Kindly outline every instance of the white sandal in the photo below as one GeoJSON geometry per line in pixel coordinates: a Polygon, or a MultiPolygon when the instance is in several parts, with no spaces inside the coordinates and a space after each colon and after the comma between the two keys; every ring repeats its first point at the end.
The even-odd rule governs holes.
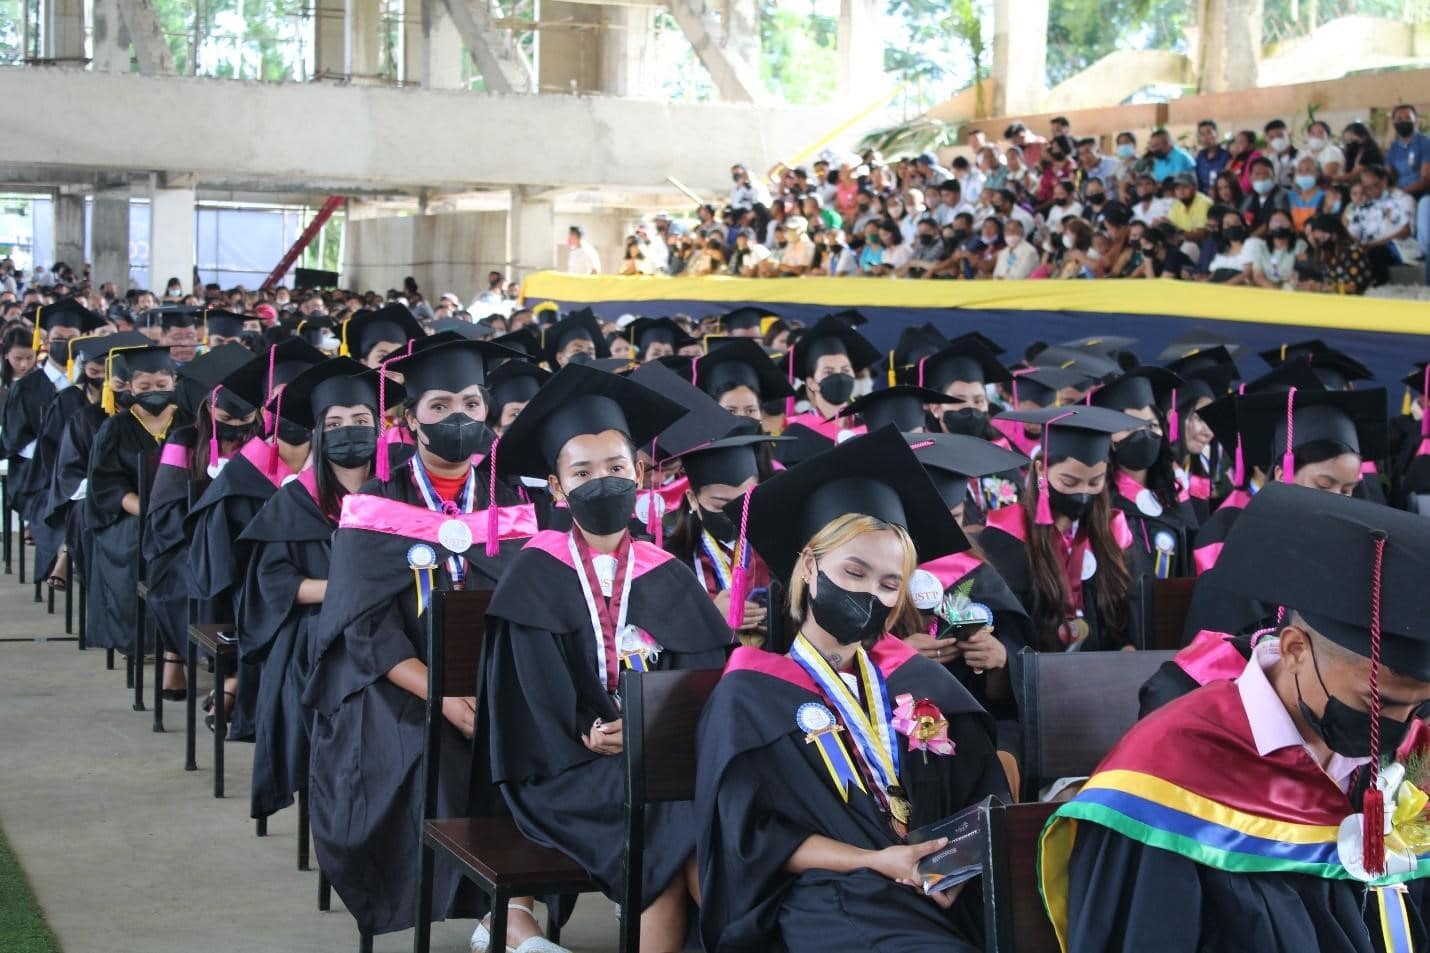
{"type": "MultiPolygon", "coordinates": [[[[516,947],[505,946],[506,953],[571,953],[567,949],[547,939],[543,936],[539,935],[529,938],[516,947]]],[[[489,953],[491,946],[491,938],[489,930],[484,922],[479,921],[470,940],[470,953],[489,953]]],[[[534,907],[509,901],[508,908],[523,911],[536,920],[534,907]]]]}

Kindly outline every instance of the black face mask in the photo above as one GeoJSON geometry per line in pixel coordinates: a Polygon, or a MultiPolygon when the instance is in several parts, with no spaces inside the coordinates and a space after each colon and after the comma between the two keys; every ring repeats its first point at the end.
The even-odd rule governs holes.
{"type": "Polygon", "coordinates": [[[566,498],[573,520],[582,529],[589,533],[599,536],[611,535],[620,531],[628,525],[634,510],[637,492],[637,485],[634,480],[620,477],[608,476],[591,480],[567,493],[566,498]]]}
{"type": "MultiPolygon", "coordinates": [[[[1328,698],[1321,716],[1316,716],[1302,700],[1298,675],[1296,682],[1299,710],[1306,722],[1325,742],[1332,751],[1349,758],[1365,758],[1371,754],[1370,737],[1372,721],[1369,713],[1352,709],[1339,700],[1326,689],[1313,653],[1312,658],[1317,678],[1328,698]]],[[[1381,752],[1393,752],[1398,749],[1409,727],[1409,723],[1381,717],[1379,731],[1381,752]]]]}
{"type": "Polygon", "coordinates": [[[594,355],[585,351],[579,351],[567,357],[567,363],[572,364],[580,364],[584,365],[593,363],[595,359],[594,355]]]}
{"type": "Polygon", "coordinates": [[[818,385],[818,390],[821,397],[830,404],[841,405],[847,402],[852,395],[855,384],[855,379],[851,374],[837,373],[823,378],[818,385]]]}
{"type": "Polygon", "coordinates": [[[1289,240],[1294,238],[1295,234],[1293,230],[1284,228],[1270,229],[1269,236],[1274,239],[1282,239],[1289,240]]]}
{"type": "Polygon", "coordinates": [[[253,424],[237,424],[218,422],[215,427],[215,433],[220,441],[232,443],[240,443],[245,441],[253,434],[253,424]]]}
{"type": "Polygon", "coordinates": [[[136,402],[136,398],[133,393],[125,391],[115,391],[114,394],[116,404],[119,408],[128,409],[134,406],[136,402]]]}
{"type": "Polygon", "coordinates": [[[714,511],[698,506],[698,512],[700,521],[704,529],[721,542],[730,543],[734,541],[736,534],[736,528],[731,517],[722,511],[714,511]]]}
{"type": "Polygon", "coordinates": [[[170,390],[155,391],[149,391],[133,396],[133,403],[148,413],[155,415],[161,413],[174,402],[174,391],[170,390]]]}
{"type": "Polygon", "coordinates": [[[1050,509],[1055,513],[1076,521],[1080,521],[1090,508],[1095,495],[1088,493],[1064,493],[1048,485],[1046,489],[1048,496],[1050,509]]]}
{"type": "Polygon", "coordinates": [[[1113,463],[1125,470],[1147,470],[1158,460],[1161,450],[1161,437],[1153,431],[1144,429],[1134,432],[1112,449],[1113,463]]]}
{"type": "Polygon", "coordinates": [[[1087,199],[1089,204],[1095,207],[1104,204],[1106,200],[1105,194],[1088,194],[1087,199]]]}
{"type": "Polygon", "coordinates": [[[945,432],[952,434],[959,434],[981,438],[987,431],[988,415],[984,412],[972,407],[956,410],[946,411],[940,416],[945,432]]]}
{"type": "Polygon", "coordinates": [[[300,447],[309,443],[311,439],[311,431],[279,417],[276,435],[279,441],[290,446],[300,447]]]}
{"type": "Polygon", "coordinates": [[[1244,241],[1247,236],[1247,230],[1242,227],[1233,227],[1229,228],[1223,228],[1221,232],[1222,239],[1228,242],[1233,242],[1244,241]]]}
{"type": "Polygon", "coordinates": [[[461,411],[454,411],[441,420],[431,424],[419,424],[419,429],[427,438],[427,449],[437,457],[451,463],[465,462],[475,455],[486,451],[490,446],[493,436],[486,424],[473,418],[461,411]]]}
{"type": "Polygon", "coordinates": [[[810,608],[815,622],[842,645],[850,645],[884,633],[891,610],[872,593],[854,592],[842,589],[832,582],[822,570],[818,570],[816,591],[810,598],[810,608]]]}
{"type": "Polygon", "coordinates": [[[375,426],[360,425],[339,427],[324,431],[322,435],[322,455],[327,462],[335,466],[347,468],[357,468],[373,462],[376,452],[377,433],[375,426]]]}
{"type": "Polygon", "coordinates": [[[1394,123],[1395,130],[1399,138],[1409,138],[1416,132],[1416,124],[1411,121],[1398,121],[1394,123]]]}

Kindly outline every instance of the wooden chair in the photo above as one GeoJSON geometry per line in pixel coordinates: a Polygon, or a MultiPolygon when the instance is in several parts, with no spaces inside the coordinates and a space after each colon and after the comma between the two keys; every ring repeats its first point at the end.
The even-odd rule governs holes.
{"type": "Polygon", "coordinates": [[[224,798],[224,747],[227,724],[223,691],[224,680],[229,668],[237,665],[237,642],[222,637],[231,629],[231,624],[193,623],[188,626],[189,643],[186,664],[187,682],[190,688],[187,694],[186,741],[186,770],[196,770],[196,764],[190,769],[196,747],[197,703],[197,650],[201,648],[213,658],[214,690],[214,798],[224,798]]]}
{"type": "MultiPolygon", "coordinates": [[[[437,851],[454,863],[464,877],[474,883],[491,902],[490,932],[495,949],[505,946],[508,901],[513,897],[571,895],[599,890],[584,869],[561,852],[530,842],[521,833],[510,816],[436,819],[441,734],[445,720],[441,709],[443,698],[476,695],[479,723],[481,716],[486,613],[492,593],[480,591],[434,591],[428,611],[428,689],[421,844],[417,908],[414,935],[414,953],[429,953],[433,888],[437,851]]],[[[547,935],[553,942],[559,942],[560,927],[557,910],[549,909],[547,935]]],[[[364,950],[371,950],[371,937],[363,937],[364,950]]]]}
{"type": "Polygon", "coordinates": [[[719,669],[645,672],[624,671],[620,677],[626,762],[626,840],[620,946],[621,953],[639,953],[642,871],[646,806],[650,804],[694,799],[696,782],[696,733],[700,716],[722,673],[719,669]]]}
{"type": "Polygon", "coordinates": [[[1154,650],[1177,650],[1183,647],[1183,632],[1196,581],[1193,577],[1183,578],[1157,579],[1150,575],[1144,575],[1139,582],[1143,638],[1140,648],[1154,650]]]}
{"type": "Polygon", "coordinates": [[[146,563],[139,554],[143,552],[146,518],[148,507],[149,486],[145,478],[148,471],[149,453],[139,452],[136,459],[136,471],[139,475],[137,490],[139,512],[137,517],[138,535],[134,553],[138,563],[139,573],[136,582],[136,597],[132,647],[127,667],[130,674],[134,691],[133,711],[142,712],[146,710],[144,699],[144,661],[148,631],[147,597],[148,593],[146,563]]]}
{"type": "Polygon", "coordinates": [[[1037,803],[1007,805],[994,803],[983,809],[986,842],[982,884],[985,928],[985,950],[989,953],[1061,953],[1054,931],[1044,908],[1038,883],[1038,842],[1043,828],[1059,804],[1037,803]]]}
{"type": "Polygon", "coordinates": [[[1176,653],[1163,651],[1038,653],[1028,648],[1020,651],[1023,771],[1023,801],[1036,801],[1040,787],[1055,778],[1087,776],[1137,719],[1139,686],[1176,653]]]}

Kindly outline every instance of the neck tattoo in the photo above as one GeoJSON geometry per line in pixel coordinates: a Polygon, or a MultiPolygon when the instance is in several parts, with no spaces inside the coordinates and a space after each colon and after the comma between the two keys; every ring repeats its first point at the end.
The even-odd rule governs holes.
{"type": "Polygon", "coordinates": [[[825,653],[825,657],[832,666],[839,666],[842,660],[842,656],[838,653],[825,653]]]}

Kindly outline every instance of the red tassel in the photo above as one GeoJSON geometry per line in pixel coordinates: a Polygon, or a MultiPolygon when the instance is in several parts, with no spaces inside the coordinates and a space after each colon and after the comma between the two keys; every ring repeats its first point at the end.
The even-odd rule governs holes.
{"type": "Polygon", "coordinates": [[[1385,871],[1384,804],[1383,794],[1377,787],[1370,787],[1363,796],[1363,862],[1366,872],[1373,876],[1381,876],[1385,871]]]}
{"type": "Polygon", "coordinates": [[[497,453],[500,437],[493,442],[488,458],[489,476],[485,553],[488,558],[498,557],[500,550],[499,529],[499,512],[496,501],[497,467],[497,453]]]}

